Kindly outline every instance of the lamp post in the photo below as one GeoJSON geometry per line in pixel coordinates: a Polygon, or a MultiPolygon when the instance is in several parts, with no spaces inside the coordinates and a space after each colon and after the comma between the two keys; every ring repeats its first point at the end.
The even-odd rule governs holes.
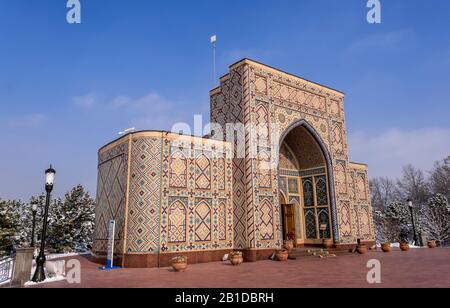
{"type": "Polygon", "coordinates": [[[35,229],[36,221],[37,207],[38,209],[37,204],[33,204],[32,207],[32,225],[31,244],[30,246],[34,248],[35,246],[35,229]]]}
{"type": "Polygon", "coordinates": [[[414,240],[414,244],[417,246],[419,244],[418,242],[416,230],[415,220],[413,207],[413,203],[409,198],[407,201],[408,206],[410,210],[412,220],[413,232],[414,240]]]}
{"type": "Polygon", "coordinates": [[[53,191],[54,180],[56,172],[50,164],[50,168],[45,171],[46,181],[45,180],[46,199],[46,203],[44,213],[42,233],[41,240],[40,251],[38,256],[36,260],[36,270],[33,277],[32,282],[41,282],[46,279],[44,269],[44,265],[46,260],[44,251],[45,249],[45,244],[46,236],[48,221],[48,214],[50,202],[50,196],[52,189],[53,191]]]}

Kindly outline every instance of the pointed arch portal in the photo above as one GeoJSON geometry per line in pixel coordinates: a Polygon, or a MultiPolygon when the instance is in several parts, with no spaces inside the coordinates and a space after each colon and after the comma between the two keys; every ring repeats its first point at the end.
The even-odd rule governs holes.
{"type": "Polygon", "coordinates": [[[296,244],[300,245],[321,244],[323,239],[333,239],[336,243],[339,239],[339,234],[334,190],[333,167],[331,157],[325,144],[313,127],[306,120],[300,120],[291,125],[283,134],[280,139],[278,172],[280,181],[280,202],[283,225],[283,239],[293,239],[296,244]],[[296,224],[292,223],[293,216],[296,224]]]}

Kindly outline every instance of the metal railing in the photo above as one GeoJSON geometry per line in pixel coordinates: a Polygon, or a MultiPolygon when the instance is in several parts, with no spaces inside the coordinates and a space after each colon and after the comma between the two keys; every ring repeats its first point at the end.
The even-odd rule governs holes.
{"type": "Polygon", "coordinates": [[[13,254],[11,255],[0,258],[0,284],[6,283],[7,282],[12,279],[12,276],[14,271],[15,255],[13,254]]]}

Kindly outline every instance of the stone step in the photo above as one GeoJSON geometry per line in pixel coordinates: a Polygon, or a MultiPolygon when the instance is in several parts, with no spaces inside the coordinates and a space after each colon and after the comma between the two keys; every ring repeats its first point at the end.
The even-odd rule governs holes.
{"type": "Polygon", "coordinates": [[[344,251],[340,250],[319,248],[310,248],[307,247],[303,248],[296,248],[290,251],[289,256],[293,259],[307,257],[315,257],[324,258],[335,257],[339,255],[346,254],[350,253],[349,252],[344,250],[344,251]]]}

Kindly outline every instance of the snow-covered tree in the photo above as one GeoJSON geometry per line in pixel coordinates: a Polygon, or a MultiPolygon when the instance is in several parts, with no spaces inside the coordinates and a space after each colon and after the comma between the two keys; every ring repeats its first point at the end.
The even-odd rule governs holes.
{"type": "Polygon", "coordinates": [[[382,209],[374,210],[374,221],[376,232],[376,241],[379,243],[393,242],[398,240],[399,235],[399,231],[397,223],[392,219],[386,215],[386,208],[382,209]]]}
{"type": "Polygon", "coordinates": [[[441,194],[445,196],[450,201],[450,156],[440,162],[436,162],[434,167],[430,174],[430,179],[429,179],[432,192],[435,194],[441,194]]]}
{"type": "Polygon", "coordinates": [[[64,200],[58,199],[53,202],[50,209],[48,242],[50,247],[59,252],[65,252],[86,250],[88,246],[92,244],[92,237],[94,229],[95,215],[94,209],[95,207],[95,202],[84,189],[80,184],[65,195],[64,200]]]}
{"type": "Polygon", "coordinates": [[[21,220],[20,227],[18,231],[18,235],[20,239],[20,246],[25,247],[31,245],[32,236],[33,214],[32,209],[33,205],[37,205],[36,221],[35,230],[35,245],[38,246],[40,239],[40,235],[42,228],[42,221],[46,195],[42,194],[40,195],[31,197],[30,201],[27,203],[22,205],[20,214],[21,216],[21,220]]]}
{"type": "Polygon", "coordinates": [[[431,198],[426,206],[422,209],[420,217],[422,227],[424,232],[427,236],[428,239],[433,240],[439,241],[443,245],[450,241],[450,206],[448,200],[445,196],[441,194],[437,194],[436,196],[431,198]]]}
{"type": "Polygon", "coordinates": [[[392,234],[397,235],[393,240],[404,242],[408,242],[408,238],[411,232],[411,215],[409,210],[407,206],[400,202],[396,201],[391,203],[386,209],[385,214],[386,218],[389,223],[392,234]]]}
{"type": "Polygon", "coordinates": [[[4,201],[0,200],[0,250],[4,251],[8,251],[12,249],[17,243],[18,239],[17,234],[20,227],[20,221],[21,223],[20,215],[21,201],[4,201]]]}

